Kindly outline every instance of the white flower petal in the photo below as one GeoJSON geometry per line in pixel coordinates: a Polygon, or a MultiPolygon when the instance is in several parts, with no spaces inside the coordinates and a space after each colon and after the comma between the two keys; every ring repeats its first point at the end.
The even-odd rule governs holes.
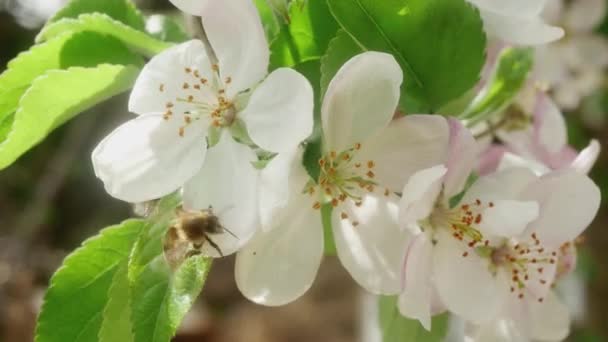
{"type": "Polygon", "coordinates": [[[601,146],[598,141],[594,139],[590,143],[586,148],[581,151],[573,162],[572,161],[571,167],[578,172],[584,174],[588,174],[594,165],[598,158],[601,151],[601,146]]]}
{"type": "Polygon", "coordinates": [[[259,15],[252,0],[227,0],[217,1],[210,1],[201,14],[204,28],[210,43],[219,61],[220,72],[222,79],[231,78],[230,86],[225,90],[229,98],[237,93],[252,87],[264,78],[268,71],[269,55],[268,45],[259,15]]]}
{"type": "Polygon", "coordinates": [[[511,342],[515,341],[520,342],[527,342],[530,340],[524,336],[512,319],[503,317],[499,317],[479,326],[472,335],[474,342],[511,342]]]}
{"type": "Polygon", "coordinates": [[[286,304],[298,298],[308,290],[313,282],[321,261],[324,247],[323,234],[320,212],[311,208],[309,196],[294,194],[297,196],[285,210],[286,214],[282,215],[283,219],[273,222],[277,226],[266,232],[260,231],[237,255],[235,270],[236,281],[239,289],[249,299],[259,304],[274,306],[286,304]]]}
{"type": "Polygon", "coordinates": [[[490,272],[488,261],[479,257],[474,253],[470,253],[464,258],[463,253],[468,250],[463,243],[453,237],[446,231],[441,231],[437,237],[438,241],[434,248],[433,266],[435,285],[443,302],[449,310],[468,320],[479,323],[489,320],[496,316],[507,298],[508,292],[507,286],[508,280],[500,270],[494,275],[490,272]]]}
{"type": "Polygon", "coordinates": [[[409,179],[402,192],[402,196],[399,203],[399,222],[402,227],[418,222],[420,220],[427,218],[435,207],[438,197],[442,189],[442,182],[447,171],[444,165],[439,165],[434,167],[417,172],[409,179]]]}
{"type": "Polygon", "coordinates": [[[268,151],[281,152],[288,150],[299,144],[311,134],[313,129],[313,109],[314,103],[312,87],[306,78],[294,70],[286,68],[280,68],[271,73],[253,93],[245,110],[240,114],[240,118],[244,120],[250,137],[258,146],[268,151]]]}
{"type": "Polygon", "coordinates": [[[267,231],[276,226],[274,222],[283,220],[282,215],[286,214],[285,208],[289,205],[289,201],[295,198],[291,195],[301,193],[310,178],[302,165],[303,148],[296,146],[290,151],[279,153],[273,160],[272,159],[260,173],[260,192],[259,196],[260,206],[260,218],[263,230],[267,231]]]}
{"type": "Polygon", "coordinates": [[[547,0],[512,0],[508,1],[498,0],[468,0],[468,1],[481,9],[516,17],[531,18],[539,16],[547,0]]]}
{"type": "Polygon", "coordinates": [[[537,96],[537,103],[534,114],[535,137],[540,145],[544,147],[549,153],[554,154],[562,150],[567,145],[567,130],[565,120],[560,110],[554,102],[549,98],[547,94],[542,93],[537,96]]]}
{"type": "Polygon", "coordinates": [[[519,322],[523,325],[528,327],[527,335],[533,340],[548,341],[562,341],[568,336],[570,329],[570,317],[568,309],[556,296],[552,291],[542,303],[534,302],[528,304],[528,319],[524,322],[519,322]]]}
{"type": "Polygon", "coordinates": [[[448,121],[450,129],[449,153],[448,157],[447,166],[448,171],[444,183],[444,191],[447,199],[458,194],[462,191],[474,167],[478,157],[477,151],[478,146],[470,131],[457,119],[451,118],[448,121]]]}
{"type": "MultiPolygon", "coordinates": [[[[258,173],[250,162],[257,160],[255,153],[248,147],[234,141],[228,132],[224,132],[218,144],[209,149],[205,163],[200,171],[188,182],[184,185],[183,194],[184,208],[198,210],[212,207],[220,222],[228,231],[218,235],[212,235],[211,239],[220,247],[223,255],[230,255],[245,245],[259,227],[258,202],[257,204],[258,173]]],[[[213,257],[220,257],[219,253],[209,244],[204,244],[203,253],[213,257]]]]}
{"type": "Polygon", "coordinates": [[[431,306],[433,291],[433,285],[431,281],[432,253],[433,246],[425,234],[420,234],[411,242],[407,253],[404,272],[405,274],[404,291],[399,295],[398,302],[398,308],[401,314],[406,317],[419,320],[426,330],[431,330],[431,306]]]}
{"type": "Polygon", "coordinates": [[[180,127],[184,123],[176,118],[164,120],[162,115],[145,115],[129,121],[119,127],[102,141],[91,154],[95,173],[104,183],[106,189],[109,194],[119,199],[130,202],[142,202],[162,197],[178,189],[201,169],[207,149],[205,137],[207,126],[201,122],[197,122],[185,129],[183,137],[179,135],[180,127]]]}
{"type": "Polygon", "coordinates": [[[522,45],[538,45],[548,43],[559,39],[564,36],[564,30],[558,27],[551,26],[546,24],[539,18],[529,18],[515,17],[482,9],[480,13],[484,23],[484,28],[489,35],[497,38],[507,43],[522,45]]]}
{"type": "Polygon", "coordinates": [[[467,203],[472,203],[479,199],[485,202],[500,200],[518,199],[523,192],[530,184],[538,179],[533,172],[526,168],[509,168],[480,178],[469,188],[463,198],[462,202],[467,203]]]}
{"type": "Polygon", "coordinates": [[[353,201],[348,200],[343,204],[334,209],[332,216],[332,222],[338,257],[354,279],[365,289],[375,294],[398,294],[401,290],[401,274],[406,249],[410,236],[409,232],[400,230],[397,223],[398,208],[396,196],[386,196],[371,193],[365,196],[361,205],[357,206],[353,201]],[[342,218],[342,214],[346,214],[347,218],[342,218]]]}
{"type": "Polygon", "coordinates": [[[572,170],[566,170],[553,172],[544,176],[537,182],[532,183],[526,190],[522,197],[523,199],[536,201],[540,202],[540,217],[529,225],[529,233],[536,232],[543,245],[552,248],[557,248],[566,242],[574,240],[591,222],[599,209],[600,201],[600,191],[596,184],[586,176],[572,170]]]}
{"type": "Polygon", "coordinates": [[[531,201],[526,202],[522,201],[508,200],[495,200],[493,206],[484,210],[482,215],[483,219],[479,225],[479,229],[482,233],[507,238],[516,237],[523,233],[530,222],[534,221],[539,215],[539,206],[537,202],[531,201]]]}
{"type": "Polygon", "coordinates": [[[505,152],[500,160],[497,170],[501,171],[506,170],[512,168],[526,168],[532,171],[535,175],[540,176],[551,171],[547,166],[536,160],[523,158],[518,155],[509,152],[505,152]]]}
{"type": "Polygon", "coordinates": [[[194,102],[213,103],[216,99],[209,87],[202,86],[199,78],[211,79],[212,72],[210,63],[203,43],[198,40],[191,40],[168,49],[153,57],[145,66],[138,77],[131,93],[129,101],[129,111],[142,115],[153,113],[163,113],[170,109],[175,114],[181,114],[186,111],[195,109],[194,105],[185,101],[189,96],[193,96],[194,102]],[[197,84],[201,85],[199,90],[193,87],[197,84]],[[168,108],[166,104],[170,104],[174,107],[168,108]]]}
{"type": "Polygon", "coordinates": [[[532,325],[531,338],[535,340],[550,341],[560,341],[565,339],[570,333],[570,315],[567,307],[553,294],[550,294],[542,305],[533,305],[530,316],[532,325]]]}
{"type": "Polygon", "coordinates": [[[447,122],[443,117],[435,115],[409,115],[390,122],[387,128],[379,131],[368,139],[362,142],[361,150],[355,155],[355,159],[365,164],[370,160],[374,161],[376,166],[374,170],[377,182],[395,192],[401,191],[405,183],[413,174],[421,170],[445,163],[447,159],[449,132],[447,122]]]}
{"type": "Polygon", "coordinates": [[[392,118],[397,107],[400,95],[400,88],[403,78],[401,68],[392,55],[378,52],[366,52],[352,58],[344,64],[329,84],[322,106],[322,120],[324,133],[328,150],[342,151],[363,140],[388,124],[392,118]]]}
{"type": "Polygon", "coordinates": [[[209,2],[214,1],[212,0],[170,0],[170,2],[180,10],[186,13],[196,16],[200,16],[204,12],[205,8],[209,2]]]}

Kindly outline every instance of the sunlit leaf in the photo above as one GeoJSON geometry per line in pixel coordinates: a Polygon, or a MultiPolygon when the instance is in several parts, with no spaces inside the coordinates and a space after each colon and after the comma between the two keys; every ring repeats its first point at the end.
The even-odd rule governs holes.
{"type": "Polygon", "coordinates": [[[51,23],[58,21],[64,18],[76,18],[80,15],[86,13],[102,13],[129,26],[139,30],[144,30],[145,22],[143,14],[138,10],[131,0],[70,0],[67,5],[57,12],[48,22],[51,23]]]}
{"type": "Polygon", "coordinates": [[[282,25],[280,32],[271,45],[271,68],[286,66],[293,66],[305,62],[318,59],[324,54],[330,41],[336,33],[337,25],[327,6],[326,0],[308,0],[303,3],[295,3],[290,6],[289,16],[291,21],[287,24],[282,25]]]}
{"type": "Polygon", "coordinates": [[[109,298],[109,294],[117,272],[124,268],[133,245],[144,226],[144,222],[139,220],[129,220],[120,225],[104,229],[99,235],[84,242],[82,246],[66,258],[62,266],[51,279],[38,321],[35,342],[83,342],[96,341],[102,324],[104,309],[109,298]]]}
{"type": "Polygon", "coordinates": [[[472,88],[478,80],[480,71],[484,63],[486,38],[478,11],[465,0],[354,0],[350,1],[336,0],[328,0],[331,11],[344,30],[348,32],[356,42],[366,50],[392,53],[404,71],[404,85],[402,96],[405,102],[402,108],[405,112],[426,111],[433,111],[472,88]]]}
{"type": "Polygon", "coordinates": [[[88,108],[107,99],[123,92],[130,88],[138,74],[138,68],[132,66],[112,65],[102,65],[92,68],[75,67],[64,70],[51,70],[35,80],[21,99],[10,131],[4,141],[0,143],[0,169],[7,167],[28,150],[40,142],[54,129],[88,108]]]}
{"type": "Polygon", "coordinates": [[[92,32],[82,32],[75,34],[69,33],[57,37],[44,43],[35,45],[27,51],[20,54],[8,63],[7,68],[0,76],[0,143],[5,139],[12,126],[14,119],[13,115],[17,108],[21,97],[30,86],[33,80],[48,71],[56,69],[64,69],[75,66],[90,67],[105,63],[112,64],[128,64],[139,65],[144,62],[140,57],[134,54],[118,40],[92,32]]]}
{"type": "Polygon", "coordinates": [[[83,14],[75,18],[65,18],[58,21],[47,26],[41,31],[37,37],[37,41],[45,41],[69,32],[76,32],[89,31],[111,36],[121,41],[127,46],[148,56],[153,56],[172,45],[172,44],[155,38],[146,33],[133,28],[104,14],[98,13],[83,14]]]}

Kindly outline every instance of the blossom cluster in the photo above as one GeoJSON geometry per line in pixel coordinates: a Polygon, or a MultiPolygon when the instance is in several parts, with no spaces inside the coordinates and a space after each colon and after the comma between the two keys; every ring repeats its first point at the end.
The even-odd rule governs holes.
{"type": "MultiPolygon", "coordinates": [[[[503,114],[517,124],[500,126],[489,135],[471,133],[486,129],[451,117],[427,114],[396,116],[404,74],[392,54],[367,51],[348,60],[331,80],[321,104],[322,151],[318,163],[318,175],[312,176],[303,165],[304,142],[313,132],[314,93],[309,81],[293,69],[281,68],[268,74],[269,50],[260,19],[253,2],[244,0],[202,1],[172,0],[182,11],[201,16],[209,47],[196,39],[171,48],[151,59],[139,76],[129,101],[129,110],[139,116],[119,127],[98,145],[92,156],[95,171],[111,195],[127,202],[144,202],[181,190],[186,210],[215,209],[220,220],[230,233],[213,236],[218,248],[203,246],[204,254],[214,257],[236,253],[235,278],[242,293],[256,303],[273,306],[287,304],[305,293],[313,282],[325,251],[322,208],[331,208],[331,227],[338,257],[355,281],[372,294],[399,295],[398,308],[404,316],[415,319],[431,330],[431,316],[448,310],[471,324],[471,338],[484,342],[507,331],[512,340],[558,340],[566,337],[569,324],[567,310],[552,291],[553,284],[573,269],[576,239],[592,221],[600,205],[600,191],[587,175],[600,150],[597,141],[579,153],[567,144],[566,126],[561,112],[542,88],[531,81],[518,100],[518,115],[503,114]],[[254,167],[261,151],[272,157],[262,169],[254,167]]],[[[489,35],[511,44],[542,44],[562,37],[562,29],[546,25],[539,17],[544,1],[512,0],[507,7],[503,1],[469,1],[480,8],[489,35]]]]}

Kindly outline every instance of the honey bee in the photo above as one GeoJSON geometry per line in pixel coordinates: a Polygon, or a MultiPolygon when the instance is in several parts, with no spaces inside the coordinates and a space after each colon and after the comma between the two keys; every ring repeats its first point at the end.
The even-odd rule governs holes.
{"type": "Polygon", "coordinates": [[[212,206],[207,209],[196,211],[187,211],[182,208],[177,208],[176,213],[177,217],[166,233],[163,245],[164,255],[170,266],[174,269],[186,259],[195,255],[201,254],[203,245],[207,243],[223,257],[223,253],[217,243],[212,239],[211,235],[223,234],[225,231],[237,239],[236,235],[223,226],[218,217],[214,212],[212,206]]]}

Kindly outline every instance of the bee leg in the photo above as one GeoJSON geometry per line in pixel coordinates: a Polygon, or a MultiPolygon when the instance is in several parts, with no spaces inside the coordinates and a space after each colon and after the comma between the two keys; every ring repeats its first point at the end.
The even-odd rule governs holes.
{"type": "Polygon", "coordinates": [[[217,244],[206,235],[204,236],[206,241],[219,253],[221,257],[225,257],[224,256],[221,250],[217,244]]]}
{"type": "Polygon", "coordinates": [[[186,253],[185,258],[189,258],[194,256],[202,254],[200,250],[191,250],[186,253]]]}
{"type": "Polygon", "coordinates": [[[228,233],[232,236],[238,240],[238,237],[231,231],[227,228],[223,226],[220,227],[224,230],[224,231],[228,233]]]}

